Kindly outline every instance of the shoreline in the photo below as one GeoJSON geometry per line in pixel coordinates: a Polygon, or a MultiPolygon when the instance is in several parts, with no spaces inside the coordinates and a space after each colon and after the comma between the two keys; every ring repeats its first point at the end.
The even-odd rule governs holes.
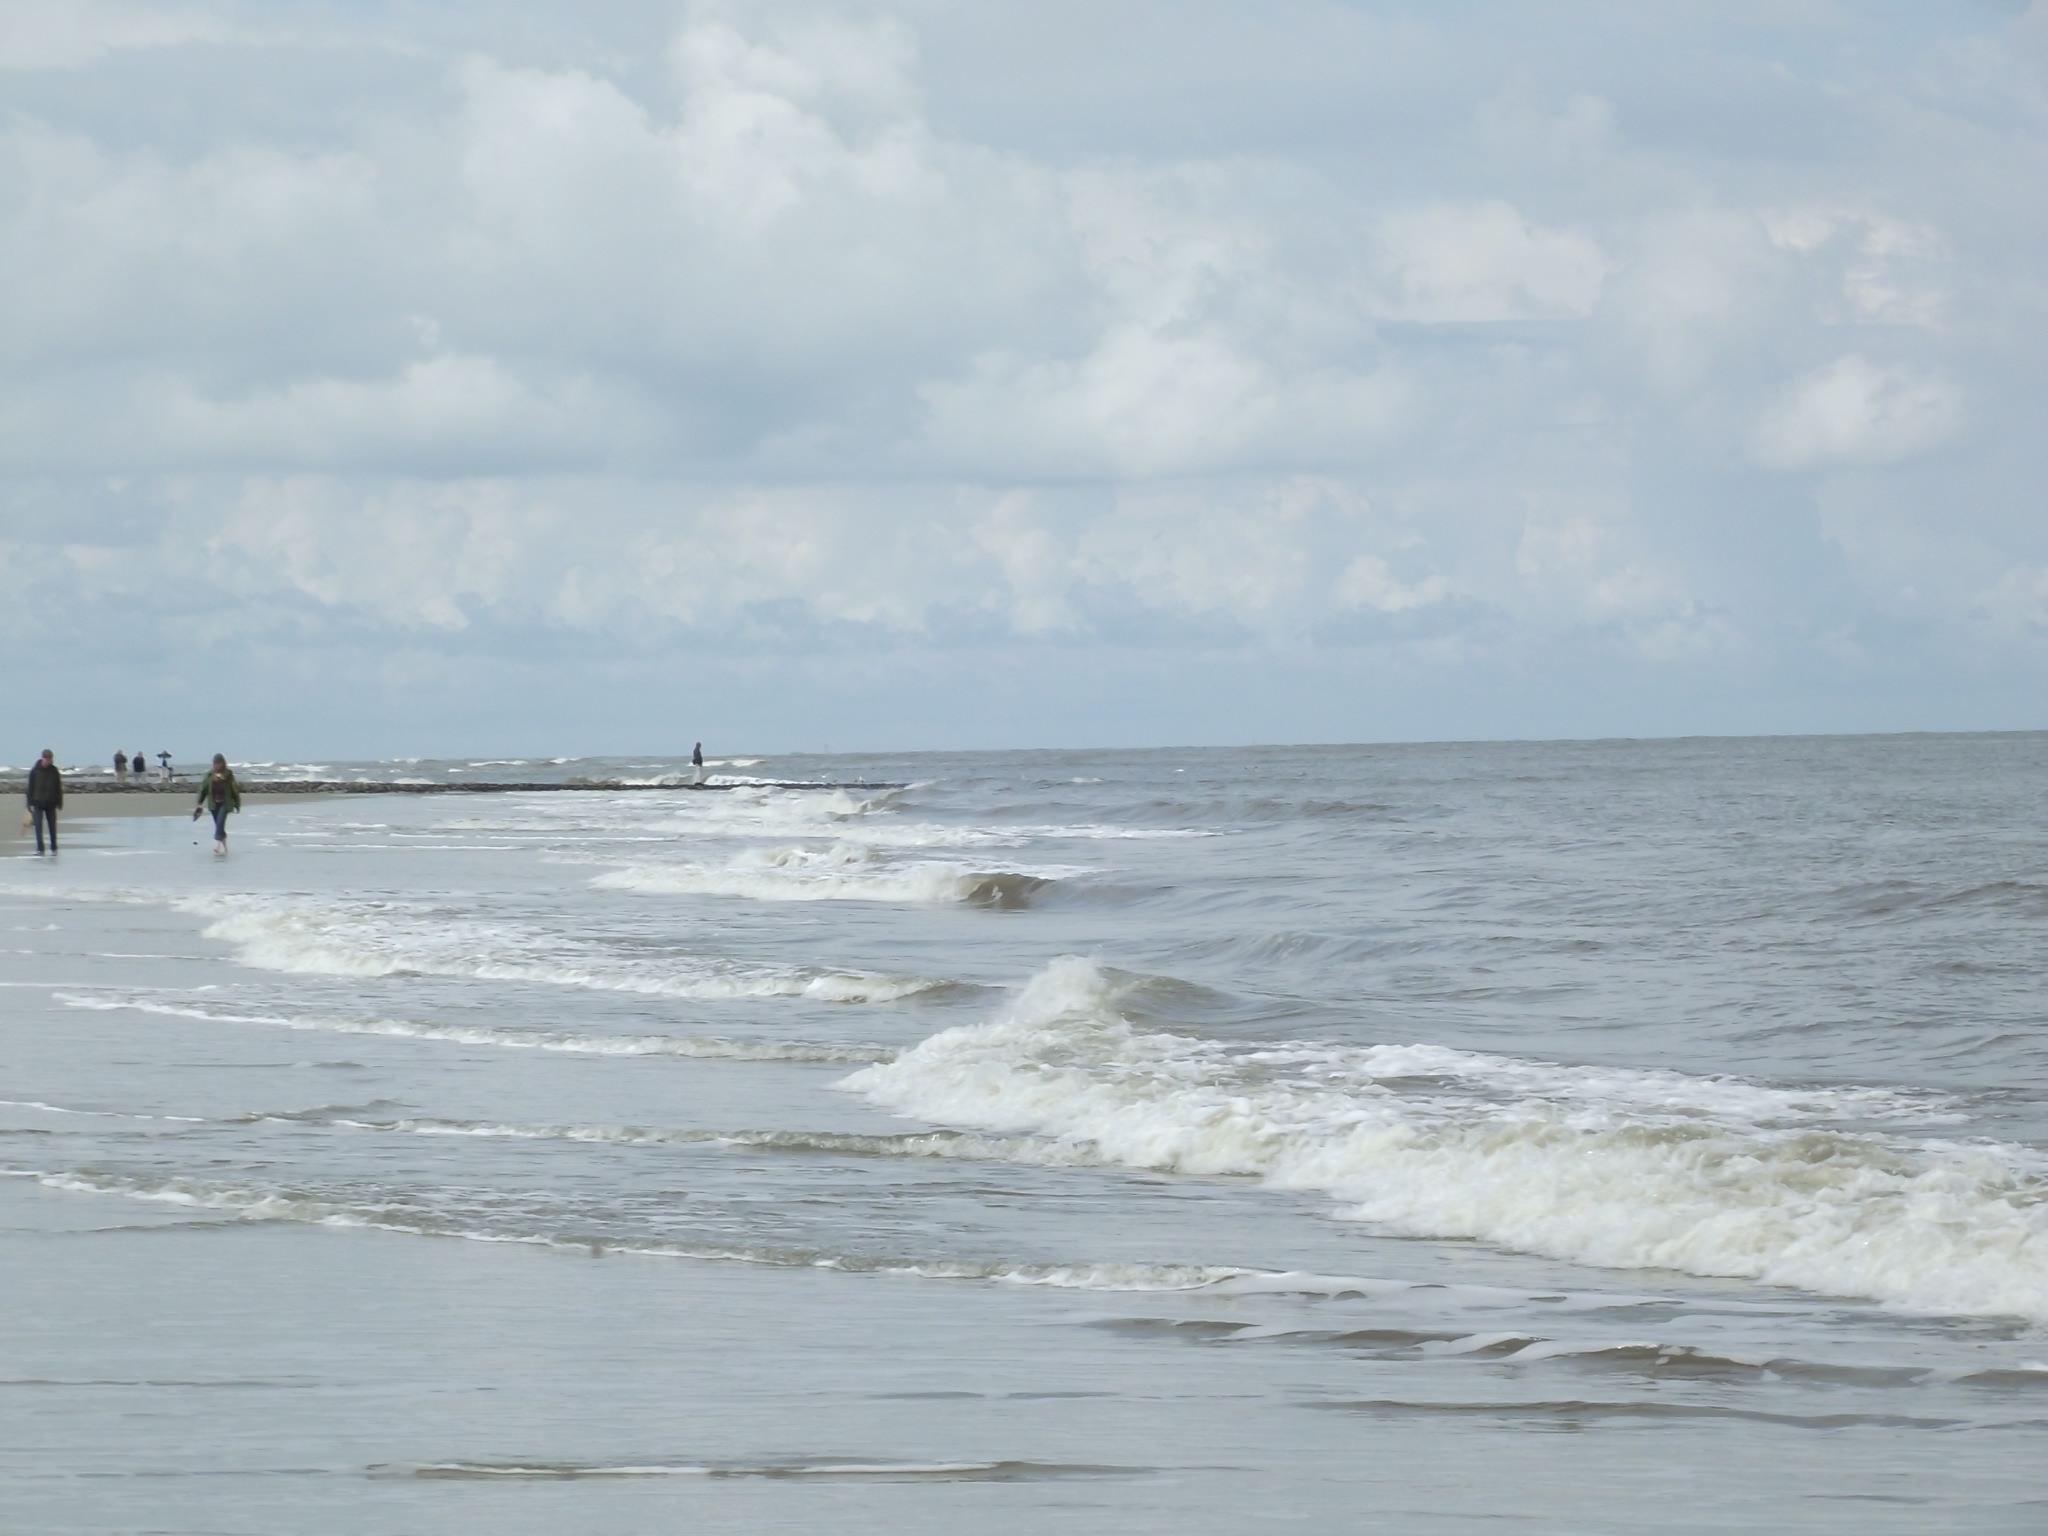
{"type": "MultiPolygon", "coordinates": [[[[186,796],[161,793],[140,794],[108,788],[76,794],[67,786],[66,805],[58,812],[60,829],[75,821],[121,817],[185,815],[196,800],[196,787],[186,796]]],[[[244,789],[242,801],[245,808],[306,803],[341,798],[336,795],[296,793],[276,790],[253,791],[244,789]]],[[[23,839],[32,835],[27,830],[14,830],[10,823],[10,836],[23,839]]]]}
{"type": "MultiPolygon", "coordinates": [[[[904,788],[905,784],[879,781],[845,782],[750,780],[728,783],[653,783],[616,780],[579,779],[566,781],[476,782],[417,782],[325,780],[244,781],[241,786],[243,798],[312,799],[326,796],[476,794],[553,792],[716,792],[750,788],[821,790],[871,790],[904,788]]],[[[197,799],[198,778],[148,783],[120,783],[91,779],[65,782],[67,803],[73,797],[113,798],[138,797],[155,800],[197,799]]],[[[25,779],[0,780],[0,795],[25,795],[25,779]]]]}

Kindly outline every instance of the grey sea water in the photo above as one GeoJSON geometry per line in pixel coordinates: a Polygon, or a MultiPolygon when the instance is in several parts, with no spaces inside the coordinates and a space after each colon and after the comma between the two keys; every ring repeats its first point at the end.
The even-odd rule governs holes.
{"type": "MultiPolygon", "coordinates": [[[[2048,1528],[2048,1047],[2039,964],[2048,912],[2048,736],[1996,736],[763,759],[715,764],[715,789],[329,798],[245,811],[220,861],[180,816],[93,816],[79,795],[57,861],[12,844],[0,869],[0,1527],[27,1532],[1233,1531],[1274,1526],[1414,1532],[2038,1532],[2048,1528]]],[[[673,780],[677,760],[271,765],[262,776],[673,780]]]]}

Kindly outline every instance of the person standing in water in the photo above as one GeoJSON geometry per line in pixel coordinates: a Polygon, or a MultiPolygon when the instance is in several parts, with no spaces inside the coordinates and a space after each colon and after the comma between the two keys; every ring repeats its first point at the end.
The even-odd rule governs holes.
{"type": "Polygon", "coordinates": [[[691,760],[694,780],[697,784],[702,784],[704,777],[704,760],[701,741],[694,744],[691,760]]]}
{"type": "Polygon", "coordinates": [[[223,754],[215,753],[210,771],[202,778],[192,819],[196,821],[203,811],[210,811],[213,818],[215,837],[213,851],[218,855],[225,855],[227,848],[226,820],[228,815],[240,810],[240,792],[238,783],[223,754]]]}
{"type": "Polygon", "coordinates": [[[45,749],[28,774],[26,786],[26,800],[34,827],[38,854],[44,853],[45,827],[48,833],[48,852],[53,855],[57,852],[57,814],[63,803],[63,784],[61,772],[55,765],[53,750],[45,749]]]}

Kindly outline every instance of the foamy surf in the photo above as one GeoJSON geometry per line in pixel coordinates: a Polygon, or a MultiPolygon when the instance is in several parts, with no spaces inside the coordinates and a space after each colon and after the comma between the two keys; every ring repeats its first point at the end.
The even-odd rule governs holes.
{"type": "Polygon", "coordinates": [[[213,1008],[119,993],[83,994],[58,991],[51,995],[64,1006],[91,1011],[128,1011],[207,1022],[577,1055],[610,1056],[667,1056],[689,1058],[850,1064],[885,1060],[895,1053],[882,1046],[765,1040],[744,1040],[712,1036],[625,1035],[503,1029],[488,1026],[443,1024],[427,1021],[306,1014],[290,1015],[213,1008]]]}
{"type": "Polygon", "coordinates": [[[594,825],[674,836],[720,837],[839,836],[855,825],[865,827],[884,817],[904,794],[920,786],[862,791],[833,788],[802,789],[723,778],[719,794],[650,799],[592,793],[588,800],[548,795],[516,796],[499,807],[473,810],[435,822],[439,830],[557,834],[594,825]]]}
{"type": "Polygon", "coordinates": [[[779,847],[750,850],[725,863],[641,863],[615,869],[592,880],[600,888],[654,894],[709,895],[765,901],[868,901],[915,905],[966,905],[1002,908],[1026,907],[1034,896],[1059,881],[1088,873],[1082,869],[927,861],[895,864],[860,844],[838,843],[827,848],[779,847]]]}
{"type": "Polygon", "coordinates": [[[1545,1256],[1623,1269],[1663,1268],[1875,1299],[1916,1310],[2048,1320],[2048,1166],[2028,1148],[1987,1142],[1960,1144],[1849,1131],[1796,1121],[1857,1120],[1904,1108],[1897,1096],[1864,1089],[1791,1090],[1663,1073],[1616,1073],[1413,1047],[1348,1052],[1309,1043],[1245,1049],[1132,1026],[1116,1009],[1128,984],[1085,960],[1066,959],[1039,973],[995,1022],[943,1031],[895,1059],[857,1071],[842,1085],[882,1107],[937,1124],[1080,1141],[1111,1163],[1203,1175],[1255,1175],[1277,1188],[1322,1191],[1344,1204],[1343,1215],[1403,1236],[1474,1239],[1545,1256]]]}
{"type": "Polygon", "coordinates": [[[449,913],[387,901],[324,901],[292,896],[192,896],[174,903],[180,909],[211,918],[204,935],[235,945],[239,963],[267,971],[352,977],[427,975],[529,983],[690,999],[796,998],[845,1003],[887,1002],[950,985],[946,980],[805,967],[750,966],[721,958],[670,954],[653,959],[600,941],[574,939],[504,923],[484,924],[449,913]]]}

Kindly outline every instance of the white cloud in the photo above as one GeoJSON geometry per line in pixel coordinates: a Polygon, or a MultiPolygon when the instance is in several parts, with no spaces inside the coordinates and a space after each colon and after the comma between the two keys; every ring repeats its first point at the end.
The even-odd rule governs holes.
{"type": "Polygon", "coordinates": [[[183,389],[161,406],[161,430],[179,452],[220,462],[366,467],[410,460],[503,459],[509,443],[523,443],[528,461],[545,463],[563,453],[580,460],[607,443],[623,443],[654,431],[637,399],[608,397],[603,387],[587,377],[554,380],[520,377],[493,358],[442,354],[404,365],[394,376],[369,380],[316,377],[238,399],[211,399],[183,389]]]}
{"type": "Polygon", "coordinates": [[[1640,370],[1640,377],[1669,404],[1682,411],[1711,401],[1730,376],[1753,369],[1793,324],[1795,270],[1772,246],[1760,217],[1748,210],[1706,204],[1652,210],[1633,225],[1631,245],[1603,312],[1640,370]]]}
{"type": "Polygon", "coordinates": [[[1377,554],[1366,553],[1357,556],[1343,569],[1336,582],[1335,593],[1340,604],[1347,608],[1368,608],[1389,614],[1405,612],[1425,607],[1443,599],[1450,589],[1440,575],[1430,575],[1411,583],[1405,583],[1395,576],[1386,558],[1377,554]]]}
{"type": "Polygon", "coordinates": [[[1546,505],[1540,502],[1530,508],[1515,550],[1514,565],[1528,592],[1540,602],[1561,607],[1594,623],[1658,616],[1690,605],[1670,577],[1642,559],[1619,509],[1573,505],[1546,505]]]}
{"type": "Polygon", "coordinates": [[[1390,214],[1380,225],[1381,260],[1392,291],[1387,317],[1424,323],[1489,322],[1586,317],[1597,302],[1611,265],[1596,241],[1581,233],[1536,227],[1511,205],[1497,200],[1467,206],[1438,205],[1390,214]]]}
{"type": "MultiPolygon", "coordinates": [[[[462,630],[473,613],[532,603],[536,554],[574,544],[569,518],[510,484],[462,481],[431,489],[402,483],[365,496],[328,478],[292,477],[249,481],[233,504],[213,519],[200,547],[200,572],[230,590],[253,595],[286,589],[330,608],[350,609],[406,629],[462,630]]],[[[174,549],[170,559],[183,566],[191,557],[174,549]]]]}
{"type": "Polygon", "coordinates": [[[1820,207],[1765,210],[1761,217],[1773,243],[1832,270],[1841,304],[1821,306],[1820,316],[1829,320],[1939,330],[1951,297],[1943,278],[1954,259],[1938,229],[1928,222],[1900,220],[1875,211],[1820,207]]]}
{"type": "Polygon", "coordinates": [[[20,4],[0,45],[15,100],[0,125],[0,280],[21,297],[0,334],[0,531],[13,623],[91,631],[98,604],[154,605],[179,633],[382,646],[723,645],[775,657],[867,647],[1128,647],[1171,659],[1189,644],[1295,657],[1337,644],[1500,666],[1587,637],[1655,667],[1763,645],[1882,660],[1858,621],[1896,612],[2031,671],[2041,451],[2024,440],[2048,388],[2048,301],[2031,268],[2048,228],[2029,187],[2046,143],[2038,61],[1987,12],[1904,31],[1833,7],[1753,12],[1739,28],[1707,6],[1632,15],[1625,49],[1564,43],[1620,36],[1605,4],[1434,15],[1326,0],[1100,8],[783,0],[686,6],[449,5],[405,14],[337,6],[20,4]],[[1033,44],[1093,16],[1092,51],[1033,44]]]}
{"type": "Polygon", "coordinates": [[[1959,390],[1943,376],[1901,364],[1877,364],[1854,352],[1798,379],[1770,409],[1757,426],[1752,446],[1759,461],[1774,468],[1796,469],[1849,464],[1886,464],[1910,458],[1942,444],[1956,432],[1962,412],[1959,390]]]}

